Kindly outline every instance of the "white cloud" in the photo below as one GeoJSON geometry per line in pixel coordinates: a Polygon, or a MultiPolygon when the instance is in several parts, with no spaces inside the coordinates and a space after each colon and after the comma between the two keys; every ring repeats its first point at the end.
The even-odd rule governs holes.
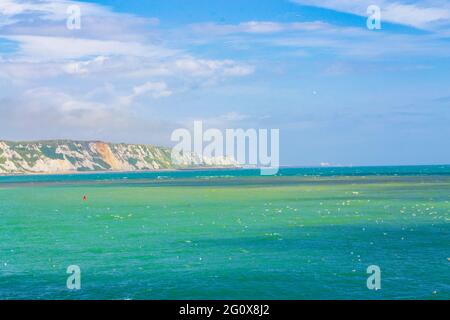
{"type": "MultiPolygon", "coordinates": [[[[0,11],[0,38],[14,42],[15,51],[5,54],[0,51],[0,80],[7,81],[11,90],[19,91],[35,87],[50,86],[57,92],[59,87],[63,92],[69,87],[80,91],[73,95],[83,98],[81,92],[93,91],[107,83],[118,89],[107,95],[113,101],[112,95],[123,105],[131,106],[139,96],[147,96],[155,99],[170,96],[176,91],[189,89],[201,82],[215,83],[233,77],[245,76],[253,72],[253,66],[231,60],[199,59],[177,48],[169,48],[165,42],[158,37],[154,27],[158,23],[158,19],[150,19],[114,12],[103,6],[81,2],[52,0],[34,1],[1,0],[0,11]],[[67,7],[73,4],[80,5],[82,14],[82,29],[75,32],[66,29],[67,7]],[[123,88],[135,88],[132,94],[123,92],[123,88]],[[169,89],[166,83],[174,83],[175,88],[169,89]],[[8,21],[8,25],[1,25],[2,21],[8,21]]],[[[105,100],[104,96],[97,95],[91,99],[105,100]]]]}
{"type": "Polygon", "coordinates": [[[267,34],[291,31],[297,31],[301,30],[308,31],[322,29],[329,25],[321,21],[309,22],[303,22],[285,23],[269,21],[249,21],[236,24],[228,24],[206,23],[192,25],[191,27],[195,32],[199,32],[207,34],[221,34],[221,35],[237,33],[260,34],[267,34]]]}
{"type": "Polygon", "coordinates": [[[108,59],[108,57],[102,56],[98,56],[91,60],[71,62],[63,66],[63,70],[69,74],[76,74],[80,75],[87,74],[93,69],[97,68],[101,68],[108,59]]]}
{"type": "Polygon", "coordinates": [[[380,7],[381,11],[381,20],[399,24],[406,25],[418,28],[428,29],[439,23],[450,24],[450,4],[448,1],[430,0],[424,0],[413,3],[409,1],[366,0],[294,0],[292,1],[302,5],[314,6],[357,15],[362,16],[367,16],[367,8],[371,5],[376,5],[380,7]]]}
{"type": "Polygon", "coordinates": [[[112,55],[139,56],[142,57],[160,57],[173,55],[176,51],[157,46],[134,42],[129,42],[85,39],[79,38],[57,37],[38,36],[28,35],[23,35],[19,36],[3,36],[3,38],[20,43],[18,55],[24,57],[43,60],[59,60],[83,58],[88,56],[101,55],[105,56],[112,55]]]}
{"type": "Polygon", "coordinates": [[[17,125],[33,127],[45,125],[64,126],[79,128],[97,128],[100,126],[117,127],[126,124],[126,118],[120,108],[100,102],[88,100],[82,97],[78,97],[60,90],[48,87],[38,87],[24,91],[22,96],[11,99],[9,104],[5,103],[2,107],[2,114],[7,114],[10,120],[17,122],[17,125]],[[12,108],[12,110],[6,110],[12,108]]]}
{"type": "Polygon", "coordinates": [[[133,87],[133,96],[135,97],[147,94],[149,94],[154,98],[168,97],[168,96],[172,95],[172,91],[169,90],[167,84],[164,82],[147,82],[141,85],[133,87]]]}
{"type": "MultiPolygon", "coordinates": [[[[100,138],[103,131],[110,136],[124,136],[138,127],[141,132],[148,132],[150,123],[158,122],[157,117],[149,117],[155,110],[156,100],[171,96],[180,91],[185,92],[205,83],[216,84],[229,78],[246,76],[254,72],[254,67],[231,59],[217,59],[199,58],[184,49],[169,47],[167,40],[160,36],[156,27],[158,21],[115,12],[105,7],[95,4],[53,0],[34,1],[0,0],[0,41],[4,39],[14,42],[14,52],[0,52],[0,82],[8,85],[1,93],[0,112],[0,127],[2,134],[14,132],[20,136],[39,137],[52,135],[56,138],[61,138],[61,134],[73,138],[88,137],[100,138]],[[66,28],[67,7],[75,3],[81,6],[82,18],[81,30],[71,31],[66,28]]],[[[246,27],[256,32],[273,27],[269,22],[265,25],[250,24],[246,27]]],[[[161,134],[169,128],[158,128],[161,134]]]]}
{"type": "Polygon", "coordinates": [[[386,6],[385,9],[382,9],[382,15],[383,19],[396,23],[403,24],[425,29],[435,23],[440,22],[450,22],[450,6],[445,8],[427,7],[421,7],[414,5],[397,3],[393,3],[386,6]]]}
{"type": "Polygon", "coordinates": [[[175,61],[175,68],[180,71],[185,72],[193,76],[198,77],[223,76],[244,76],[253,73],[254,69],[252,66],[241,64],[239,64],[232,60],[215,60],[195,59],[191,57],[184,57],[186,58],[179,59],[175,61]]]}
{"type": "Polygon", "coordinates": [[[53,63],[30,61],[25,62],[20,60],[10,59],[4,60],[0,59],[0,78],[4,78],[13,84],[18,84],[26,82],[26,81],[43,79],[51,77],[55,77],[61,73],[61,68],[57,64],[53,63]]]}
{"type": "Polygon", "coordinates": [[[407,55],[410,57],[416,56],[437,57],[447,57],[450,53],[450,48],[442,41],[433,35],[418,35],[396,34],[390,34],[368,31],[363,35],[351,32],[346,33],[344,29],[339,37],[335,37],[333,32],[320,34],[310,34],[280,37],[276,39],[268,39],[260,40],[260,43],[275,46],[296,48],[311,50],[317,50],[338,56],[365,58],[403,56],[407,55]]]}
{"type": "Polygon", "coordinates": [[[5,139],[18,140],[63,139],[101,140],[114,142],[147,143],[163,145],[168,142],[168,138],[172,130],[178,126],[172,122],[162,121],[156,117],[148,118],[136,115],[119,105],[117,98],[110,101],[98,101],[90,99],[88,94],[84,95],[71,93],[50,87],[37,87],[25,91],[20,95],[0,99],[0,135],[5,139]]]}
{"type": "MultiPolygon", "coordinates": [[[[438,34],[409,34],[389,32],[375,32],[367,29],[364,22],[360,27],[336,25],[319,21],[314,22],[281,23],[275,22],[266,22],[261,24],[272,28],[261,28],[261,32],[256,37],[247,27],[254,22],[244,22],[237,24],[217,24],[213,23],[199,24],[191,26],[195,33],[204,36],[205,41],[216,42],[226,42],[239,48],[242,43],[247,51],[255,47],[276,47],[290,49],[284,53],[295,56],[311,56],[319,52],[336,56],[367,58],[394,56],[402,54],[443,57],[450,54],[449,48],[444,39],[442,31],[438,34]]],[[[355,1],[351,0],[348,5],[354,5],[355,1]]]]}
{"type": "Polygon", "coordinates": [[[203,81],[210,79],[215,81],[235,77],[243,77],[251,74],[255,71],[255,67],[249,64],[229,59],[222,60],[208,59],[201,59],[188,55],[180,55],[166,59],[162,59],[157,61],[153,61],[141,59],[128,59],[128,71],[122,73],[122,77],[134,78],[138,79],[147,78],[165,78],[172,77],[181,80],[203,81]]]}
{"type": "Polygon", "coordinates": [[[104,7],[98,6],[94,4],[90,4],[85,2],[58,0],[48,0],[28,1],[6,0],[2,0],[0,7],[0,15],[11,17],[28,14],[32,14],[39,17],[40,19],[53,20],[62,20],[67,18],[67,8],[72,5],[78,5],[82,10],[82,15],[101,15],[110,14],[111,12],[104,7]]]}
{"type": "Polygon", "coordinates": [[[179,75],[185,78],[192,77],[227,77],[244,76],[253,72],[253,67],[228,60],[198,59],[177,49],[168,48],[162,41],[154,41],[147,31],[142,30],[157,23],[157,19],[146,19],[126,14],[116,13],[103,6],[73,1],[43,0],[38,3],[31,1],[3,0],[0,10],[0,16],[15,19],[16,23],[0,32],[0,37],[16,43],[17,51],[2,62],[4,68],[9,70],[8,74],[19,77],[22,75],[29,79],[33,78],[33,72],[38,71],[40,77],[55,76],[60,71],[71,75],[86,75],[92,72],[105,73],[109,72],[123,76],[131,75],[151,78],[175,76],[179,75]],[[66,29],[67,7],[73,4],[81,5],[82,11],[82,29],[74,33],[66,29]],[[19,65],[20,72],[13,72],[12,68],[19,65]],[[45,67],[52,69],[44,73],[45,67]],[[41,21],[37,25],[34,21],[41,21]]]}
{"type": "Polygon", "coordinates": [[[140,85],[134,86],[131,95],[122,96],[117,99],[122,107],[127,107],[133,104],[136,99],[142,96],[150,97],[154,99],[157,99],[171,96],[173,93],[165,82],[147,82],[140,85]]]}

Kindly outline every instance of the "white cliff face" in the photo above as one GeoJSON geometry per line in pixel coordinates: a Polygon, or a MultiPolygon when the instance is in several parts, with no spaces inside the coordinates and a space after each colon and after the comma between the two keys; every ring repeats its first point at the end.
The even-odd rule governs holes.
{"type": "Polygon", "coordinates": [[[231,167],[239,166],[233,159],[221,157],[211,158],[205,158],[202,162],[196,154],[185,154],[182,158],[172,162],[170,149],[147,145],[113,144],[98,142],[72,141],[65,140],[61,141],[17,142],[0,141],[0,174],[29,173],[55,173],[85,171],[125,171],[148,170],[177,168],[197,166],[202,167],[212,166],[231,167]]]}

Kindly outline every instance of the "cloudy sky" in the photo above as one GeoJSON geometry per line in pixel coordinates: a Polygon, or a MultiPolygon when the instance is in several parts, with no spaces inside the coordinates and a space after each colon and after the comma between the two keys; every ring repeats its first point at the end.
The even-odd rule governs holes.
{"type": "Polygon", "coordinates": [[[66,1],[48,0],[36,1],[0,0],[0,140],[74,139],[170,145],[170,134],[175,128],[192,126],[194,120],[202,120],[211,128],[280,128],[280,160],[282,165],[317,165],[323,162],[342,165],[427,164],[450,163],[450,3],[446,0],[212,0],[132,0],[66,1]],[[381,30],[370,30],[366,27],[367,7],[373,3],[381,8],[381,30]],[[81,29],[67,29],[68,7],[78,5],[81,10],[81,29]]]}

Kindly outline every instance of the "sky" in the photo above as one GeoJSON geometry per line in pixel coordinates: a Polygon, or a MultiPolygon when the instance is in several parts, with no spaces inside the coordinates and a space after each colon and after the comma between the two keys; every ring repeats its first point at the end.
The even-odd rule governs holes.
{"type": "Polygon", "coordinates": [[[325,163],[332,165],[381,165],[450,164],[450,0],[223,0],[130,0],[68,1],[50,0],[34,1],[0,0],[0,140],[32,140],[55,139],[100,140],[111,142],[142,143],[170,146],[170,133],[177,128],[191,128],[195,120],[202,120],[208,128],[280,129],[280,165],[316,166],[325,163]],[[381,11],[381,29],[370,30],[366,25],[368,5],[378,5],[381,11]],[[68,7],[76,4],[81,10],[80,29],[67,29],[68,7]]]}

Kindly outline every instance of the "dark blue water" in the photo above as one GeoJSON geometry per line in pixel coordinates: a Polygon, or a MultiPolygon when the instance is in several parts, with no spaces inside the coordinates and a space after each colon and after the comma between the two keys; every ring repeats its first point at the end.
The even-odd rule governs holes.
{"type": "MultiPolygon", "coordinates": [[[[148,180],[167,179],[186,179],[212,177],[256,177],[260,176],[260,169],[203,169],[201,170],[189,170],[141,172],[102,172],[75,174],[31,175],[4,176],[0,176],[0,183],[41,182],[100,181],[123,180],[135,180],[144,179],[148,180]]],[[[276,176],[334,177],[335,176],[417,176],[450,175],[450,165],[431,165],[429,166],[384,166],[362,167],[325,167],[281,168],[276,176]]]]}

